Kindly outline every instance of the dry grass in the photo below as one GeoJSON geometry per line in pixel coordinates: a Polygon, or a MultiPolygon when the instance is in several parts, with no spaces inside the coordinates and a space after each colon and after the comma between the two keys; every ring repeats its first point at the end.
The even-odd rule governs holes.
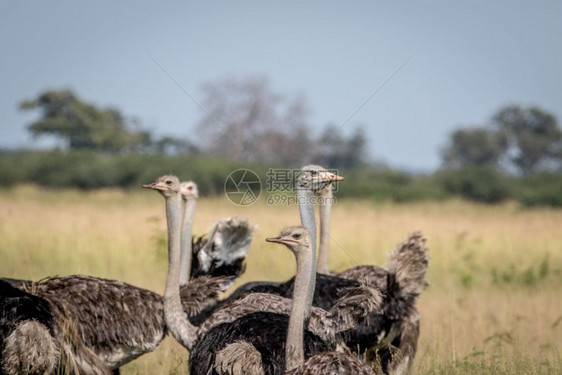
{"type": "MultiPolygon", "coordinates": [[[[419,307],[422,317],[422,332],[414,369],[415,374],[451,373],[500,374],[522,373],[539,374],[561,373],[562,323],[562,234],[562,211],[545,209],[521,210],[513,205],[490,207],[459,202],[373,205],[369,202],[340,200],[333,210],[333,236],[331,265],[333,269],[342,269],[358,263],[384,264],[386,253],[415,229],[421,229],[429,240],[431,263],[428,278],[432,285],[420,298],[419,307]]],[[[143,191],[134,192],[106,191],[83,193],[72,191],[44,191],[27,186],[0,193],[0,276],[37,279],[50,275],[82,273],[121,280],[159,292],[163,290],[166,268],[164,206],[162,198],[153,192],[143,191]]],[[[282,247],[266,245],[264,237],[277,234],[282,227],[299,222],[297,207],[270,207],[263,202],[247,207],[235,207],[223,199],[200,199],[196,219],[195,232],[201,234],[217,218],[236,214],[250,218],[259,228],[248,259],[247,272],[239,283],[251,280],[284,280],[294,272],[294,261],[282,247]]],[[[158,350],[124,367],[123,374],[185,374],[187,353],[169,337],[158,350]]]]}

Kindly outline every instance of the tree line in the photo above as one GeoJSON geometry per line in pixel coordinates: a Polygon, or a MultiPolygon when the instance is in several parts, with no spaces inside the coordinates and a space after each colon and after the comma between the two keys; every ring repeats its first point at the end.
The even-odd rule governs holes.
{"type": "Polygon", "coordinates": [[[0,186],[31,182],[45,186],[91,188],[110,186],[132,187],[159,174],[164,165],[169,172],[193,176],[202,186],[202,192],[219,193],[229,172],[240,167],[252,168],[264,177],[268,167],[294,168],[312,162],[343,170],[355,183],[341,185],[339,194],[381,200],[406,201],[424,199],[445,199],[455,196],[490,203],[513,199],[527,205],[545,205],[562,206],[562,131],[555,116],[540,108],[511,105],[499,109],[486,124],[462,127],[452,132],[442,150],[442,166],[431,175],[419,175],[397,171],[371,161],[367,157],[367,141],[362,126],[347,134],[342,134],[336,125],[327,125],[319,132],[314,132],[308,121],[310,111],[304,97],[300,95],[289,97],[273,91],[265,77],[228,78],[206,83],[202,87],[201,103],[205,111],[196,125],[197,138],[156,135],[143,127],[140,119],[126,116],[117,108],[97,106],[82,99],[70,89],[50,90],[20,104],[21,110],[40,112],[39,118],[28,125],[28,131],[35,137],[50,137],[56,141],[56,148],[48,151],[26,150],[4,150],[0,152],[0,186]],[[191,159],[188,167],[185,162],[186,157],[191,159]]]}
{"type": "Polygon", "coordinates": [[[34,138],[53,137],[61,150],[88,150],[111,155],[138,154],[152,153],[157,154],[191,156],[202,155],[258,164],[270,164],[294,167],[311,160],[337,168],[351,168],[359,166],[365,161],[366,139],[362,129],[358,128],[349,136],[340,133],[334,125],[328,125],[318,136],[314,136],[307,122],[306,102],[302,96],[289,99],[272,91],[266,78],[230,79],[204,84],[203,89],[203,106],[206,111],[196,126],[198,138],[193,139],[170,136],[157,136],[143,127],[138,119],[126,117],[116,108],[105,108],[96,106],[81,99],[70,89],[45,91],[35,98],[21,102],[20,108],[25,111],[40,111],[40,118],[27,126],[34,138]]]}

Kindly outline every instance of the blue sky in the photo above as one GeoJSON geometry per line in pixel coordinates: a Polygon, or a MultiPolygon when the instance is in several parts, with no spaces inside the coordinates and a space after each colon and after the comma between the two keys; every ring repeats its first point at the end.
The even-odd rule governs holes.
{"type": "Polygon", "coordinates": [[[371,156],[396,167],[419,171],[431,171],[440,165],[440,151],[452,130],[462,126],[483,124],[500,107],[507,104],[538,105],[562,119],[562,2],[558,1],[386,1],[324,2],[220,1],[199,2],[183,1],[9,1],[0,2],[0,147],[36,146],[42,144],[31,139],[25,128],[35,115],[18,111],[17,105],[21,100],[34,97],[44,89],[71,87],[84,99],[102,105],[114,105],[126,114],[139,117],[144,125],[160,135],[168,134],[196,140],[195,127],[203,112],[152,62],[151,56],[194,98],[201,97],[200,84],[233,75],[242,76],[258,75],[269,77],[273,89],[286,95],[305,94],[311,111],[310,124],[318,128],[329,123],[342,124],[410,57],[408,62],[343,128],[349,131],[360,124],[366,128],[371,156]]]}

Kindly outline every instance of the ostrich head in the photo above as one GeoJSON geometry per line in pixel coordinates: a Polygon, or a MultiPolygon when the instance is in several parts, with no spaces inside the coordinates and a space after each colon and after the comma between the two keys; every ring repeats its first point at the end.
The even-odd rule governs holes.
{"type": "Polygon", "coordinates": [[[176,194],[180,191],[180,183],[178,177],[171,175],[165,175],[156,179],[153,183],[142,185],[143,188],[146,188],[156,190],[161,193],[165,197],[170,197],[176,194]]]}
{"type": "Polygon", "coordinates": [[[309,165],[302,167],[296,178],[296,189],[308,189],[315,193],[320,193],[324,189],[330,187],[331,183],[335,181],[343,181],[344,178],[333,173],[318,165],[309,165]]]}
{"type": "Polygon", "coordinates": [[[180,185],[180,195],[181,193],[183,199],[185,200],[196,199],[198,198],[198,189],[196,184],[192,181],[188,181],[186,182],[182,182],[180,185]]]}
{"type": "Polygon", "coordinates": [[[300,226],[296,226],[294,227],[290,227],[282,231],[278,237],[266,238],[266,242],[271,242],[283,244],[287,246],[295,255],[311,251],[310,238],[308,232],[304,227],[300,226]]]}

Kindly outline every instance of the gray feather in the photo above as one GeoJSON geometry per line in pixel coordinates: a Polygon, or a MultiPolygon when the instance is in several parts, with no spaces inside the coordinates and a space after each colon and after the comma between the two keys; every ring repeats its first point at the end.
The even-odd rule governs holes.
{"type": "Polygon", "coordinates": [[[204,272],[208,272],[213,264],[217,267],[227,264],[231,264],[240,259],[244,259],[248,253],[256,226],[249,223],[248,220],[236,216],[234,217],[226,218],[214,224],[211,230],[206,244],[197,254],[200,266],[204,272]]]}
{"type": "MultiPolygon", "coordinates": [[[[309,330],[327,342],[334,342],[338,333],[352,328],[368,314],[378,311],[383,296],[378,290],[367,287],[360,287],[346,289],[339,301],[328,312],[318,307],[312,307],[308,326],[309,330]]],[[[200,325],[197,336],[202,337],[209,329],[218,324],[231,322],[242,316],[259,311],[290,314],[293,302],[291,299],[272,294],[262,293],[250,293],[240,299],[233,301],[219,309],[200,325]]]]}
{"type": "Polygon", "coordinates": [[[346,354],[335,352],[325,352],[313,356],[307,360],[304,364],[290,371],[285,373],[285,375],[376,375],[377,373],[369,366],[357,358],[346,354]]]}
{"type": "Polygon", "coordinates": [[[228,345],[223,349],[219,351],[216,355],[214,366],[216,372],[220,375],[263,375],[262,361],[261,354],[257,351],[253,345],[243,341],[239,341],[228,345]]]}
{"type": "Polygon", "coordinates": [[[418,296],[424,289],[428,285],[424,278],[429,264],[428,249],[425,244],[427,239],[420,232],[415,232],[405,241],[398,245],[394,251],[389,256],[388,268],[389,272],[395,274],[396,280],[400,288],[401,294],[409,296],[418,296]]]}
{"type": "Polygon", "coordinates": [[[59,358],[59,352],[57,343],[48,330],[44,325],[34,320],[27,320],[20,323],[10,335],[5,339],[1,367],[2,373],[7,375],[30,374],[35,374],[40,375],[53,373],[59,358]]]}
{"type": "MultiPolygon", "coordinates": [[[[67,368],[75,368],[78,373],[90,373],[91,369],[100,365],[115,369],[146,353],[153,351],[165,336],[167,332],[164,322],[162,295],[118,281],[79,275],[72,276],[47,278],[32,284],[30,292],[46,299],[52,307],[58,329],[57,336],[64,337],[61,341],[64,345],[61,355],[67,363],[67,368]]],[[[220,278],[200,277],[181,287],[180,291],[184,311],[190,316],[194,316],[210,304],[216,303],[218,296],[233,282],[228,278],[220,278]]]]}

